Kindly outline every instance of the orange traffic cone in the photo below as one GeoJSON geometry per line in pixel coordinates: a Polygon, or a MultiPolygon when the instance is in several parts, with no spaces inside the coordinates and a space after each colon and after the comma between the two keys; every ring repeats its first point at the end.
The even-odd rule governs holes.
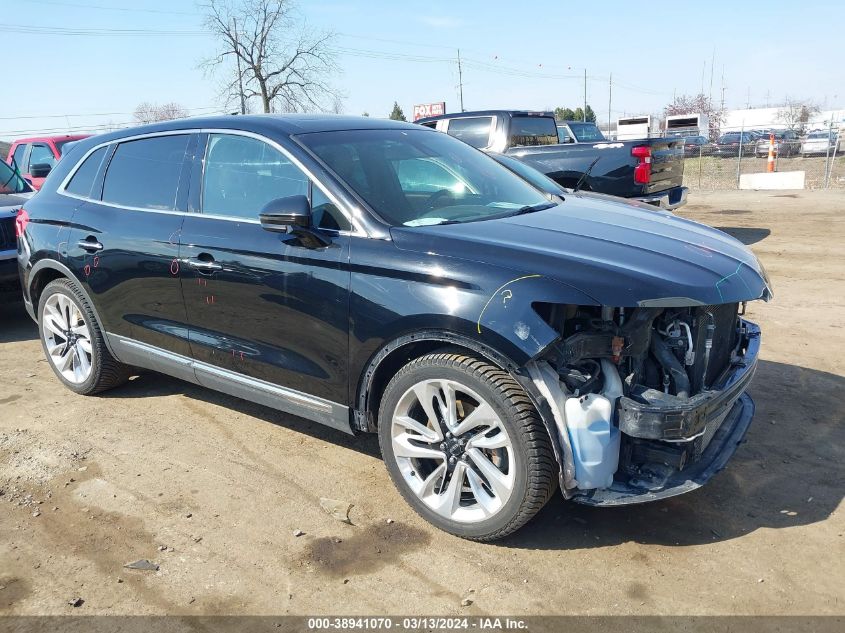
{"type": "Polygon", "coordinates": [[[775,171],[775,137],[773,133],[770,136],[769,150],[768,154],[767,171],[770,173],[775,171]]]}

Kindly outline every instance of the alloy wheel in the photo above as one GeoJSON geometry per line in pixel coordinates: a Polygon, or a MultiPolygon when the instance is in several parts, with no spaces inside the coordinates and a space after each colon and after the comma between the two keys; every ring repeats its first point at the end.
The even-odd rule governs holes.
{"type": "Polygon", "coordinates": [[[73,384],[81,384],[87,380],[92,370],[92,350],[90,330],[80,309],[69,297],[60,293],[54,293],[46,299],[41,317],[43,338],[49,359],[61,376],[73,384]]]}
{"type": "Polygon", "coordinates": [[[415,384],[402,395],[394,411],[391,421],[392,450],[401,475],[408,486],[426,506],[444,518],[463,523],[482,521],[494,515],[506,504],[514,489],[516,468],[512,443],[504,425],[492,406],[471,389],[453,380],[425,380],[415,384]]]}

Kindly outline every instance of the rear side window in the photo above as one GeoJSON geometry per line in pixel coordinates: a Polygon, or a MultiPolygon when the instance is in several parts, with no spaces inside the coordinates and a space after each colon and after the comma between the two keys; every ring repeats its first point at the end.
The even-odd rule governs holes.
{"type": "Polygon", "coordinates": [[[547,117],[538,117],[514,116],[511,120],[511,137],[510,141],[512,146],[531,146],[556,144],[559,142],[556,124],[553,118],[547,117]]]}
{"type": "Polygon", "coordinates": [[[98,149],[86,158],[76,171],[65,189],[66,192],[79,196],[87,198],[91,196],[91,191],[102,161],[108,148],[105,146],[98,149]]]}
{"type": "Polygon", "coordinates": [[[161,136],[126,142],[119,144],[110,162],[105,179],[102,198],[104,202],[143,209],[164,210],[174,210],[181,171],[189,139],[189,134],[161,136]]]}
{"type": "Polygon", "coordinates": [[[466,117],[468,118],[453,119],[449,121],[447,132],[450,135],[476,148],[483,148],[488,146],[493,119],[490,117],[466,117]]]}

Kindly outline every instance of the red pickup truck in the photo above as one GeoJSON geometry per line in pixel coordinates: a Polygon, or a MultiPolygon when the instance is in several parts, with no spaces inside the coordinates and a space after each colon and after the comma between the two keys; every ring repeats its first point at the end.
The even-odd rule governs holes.
{"type": "Polygon", "coordinates": [[[13,142],[10,148],[7,161],[5,161],[14,167],[37,191],[52,168],[62,155],[64,146],[72,142],[86,138],[91,135],[62,135],[60,136],[49,136],[20,139],[13,142]]]}

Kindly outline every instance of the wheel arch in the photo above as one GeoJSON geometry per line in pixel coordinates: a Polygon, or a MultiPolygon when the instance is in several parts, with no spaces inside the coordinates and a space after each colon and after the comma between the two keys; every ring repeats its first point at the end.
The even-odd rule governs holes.
{"type": "MultiPolygon", "coordinates": [[[[49,259],[42,259],[35,264],[29,273],[28,278],[27,293],[32,306],[32,316],[37,323],[38,319],[38,307],[42,291],[49,283],[57,279],[65,278],[74,283],[90,307],[97,322],[99,328],[105,335],[106,331],[103,327],[103,322],[99,315],[96,306],[84,286],[72,271],[65,265],[55,260],[49,259]]],[[[109,336],[104,337],[105,344],[110,353],[114,356],[114,352],[110,345],[109,336]]]]}
{"type": "Polygon", "coordinates": [[[456,333],[440,330],[426,330],[397,337],[386,343],[372,356],[360,378],[353,411],[353,426],[360,432],[376,432],[378,410],[386,387],[393,375],[403,366],[412,360],[446,346],[472,354],[476,354],[505,371],[523,388],[536,409],[551,442],[554,456],[558,466],[558,477],[564,496],[569,496],[563,484],[563,462],[565,458],[552,410],[548,402],[528,373],[525,365],[521,366],[505,355],[487,345],[456,333]]]}
{"type": "Polygon", "coordinates": [[[442,330],[424,330],[396,337],[384,344],[372,355],[360,377],[355,399],[355,423],[359,431],[375,432],[377,426],[376,417],[384,390],[391,377],[403,366],[412,360],[445,346],[463,350],[469,353],[477,354],[513,375],[518,368],[517,364],[511,359],[485,344],[462,335],[442,330]]]}

